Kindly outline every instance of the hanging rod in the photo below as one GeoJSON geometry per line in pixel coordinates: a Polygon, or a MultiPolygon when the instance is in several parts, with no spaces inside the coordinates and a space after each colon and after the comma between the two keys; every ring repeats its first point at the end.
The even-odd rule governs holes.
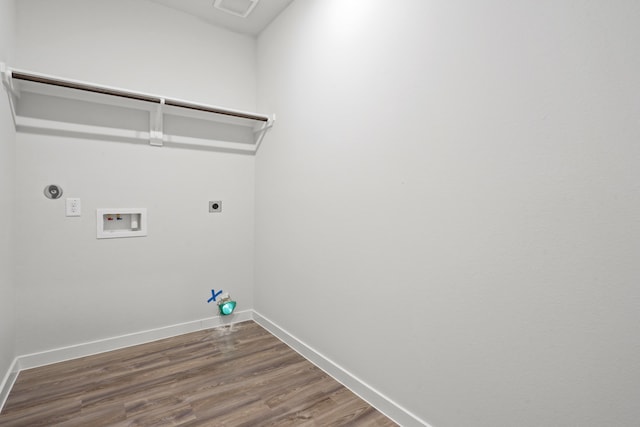
{"type": "Polygon", "coordinates": [[[11,77],[15,79],[62,87],[90,92],[103,94],[137,100],[161,104],[161,99],[151,96],[143,95],[135,93],[112,89],[74,82],[72,81],[34,75],[16,71],[11,71],[11,77]]]}
{"type": "Polygon", "coordinates": [[[212,107],[181,101],[168,99],[165,99],[165,105],[178,107],[195,110],[212,113],[236,117],[258,121],[268,122],[270,117],[248,113],[240,112],[212,107]]]}
{"type": "Polygon", "coordinates": [[[27,81],[44,84],[102,94],[126,98],[136,100],[177,107],[223,115],[256,121],[269,122],[269,117],[267,116],[226,109],[198,104],[172,99],[165,98],[105,87],[45,76],[27,73],[22,71],[10,70],[11,78],[19,80],[27,81]]]}

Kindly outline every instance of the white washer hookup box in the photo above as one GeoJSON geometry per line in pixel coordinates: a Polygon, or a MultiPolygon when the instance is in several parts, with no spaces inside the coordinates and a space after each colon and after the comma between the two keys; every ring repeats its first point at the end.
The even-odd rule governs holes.
{"type": "Polygon", "coordinates": [[[142,237],[147,235],[147,208],[97,208],[97,239],[113,238],[136,237],[142,237]]]}

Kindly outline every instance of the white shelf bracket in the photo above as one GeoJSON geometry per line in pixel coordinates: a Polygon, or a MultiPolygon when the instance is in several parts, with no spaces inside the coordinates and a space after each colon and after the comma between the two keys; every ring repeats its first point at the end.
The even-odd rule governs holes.
{"type": "Polygon", "coordinates": [[[154,111],[150,111],[150,138],[149,143],[153,146],[163,146],[163,141],[164,137],[163,132],[163,107],[165,104],[165,100],[166,99],[162,98],[157,106],[154,111]]]}
{"type": "Polygon", "coordinates": [[[2,84],[6,89],[8,98],[13,121],[15,128],[17,123],[16,120],[16,106],[15,108],[16,101],[20,96],[19,92],[14,86],[10,69],[7,68],[5,63],[0,62],[0,72],[2,80],[2,84]]]}
{"type": "Polygon", "coordinates": [[[254,152],[257,152],[267,131],[273,126],[276,119],[276,115],[274,114],[258,129],[254,130],[255,142],[255,148],[254,152]]]}

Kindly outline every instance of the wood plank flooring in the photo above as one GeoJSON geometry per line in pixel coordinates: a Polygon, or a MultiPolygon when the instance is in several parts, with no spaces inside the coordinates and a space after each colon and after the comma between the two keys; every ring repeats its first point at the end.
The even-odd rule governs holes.
{"type": "Polygon", "coordinates": [[[396,426],[393,422],[302,357],[253,321],[249,321],[225,327],[201,331],[150,343],[23,371],[19,374],[0,417],[0,426],[216,426],[396,426]]]}

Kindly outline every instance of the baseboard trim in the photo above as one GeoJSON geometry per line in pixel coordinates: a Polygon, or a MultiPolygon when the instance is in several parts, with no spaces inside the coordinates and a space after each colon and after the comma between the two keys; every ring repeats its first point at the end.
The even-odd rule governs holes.
{"type": "Polygon", "coordinates": [[[254,310],[253,320],[329,375],[381,412],[400,425],[407,427],[431,427],[426,422],[381,393],[308,345],[259,313],[254,310]]]}
{"type": "Polygon", "coordinates": [[[244,321],[252,320],[252,310],[244,310],[225,317],[219,316],[181,323],[167,326],[99,340],[83,343],[25,355],[18,356],[19,370],[28,369],[101,353],[150,342],[196,331],[244,321]]]}
{"type": "Polygon", "coordinates": [[[0,384],[0,411],[1,411],[8,397],[10,391],[14,384],[19,372],[19,364],[17,356],[13,361],[0,384]]]}

